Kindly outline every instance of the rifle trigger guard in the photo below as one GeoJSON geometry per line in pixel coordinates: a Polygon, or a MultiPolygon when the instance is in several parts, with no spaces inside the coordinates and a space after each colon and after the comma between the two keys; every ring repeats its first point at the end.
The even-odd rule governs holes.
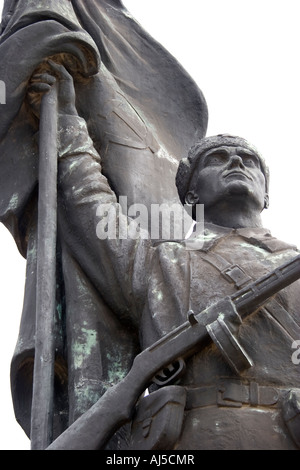
{"type": "Polygon", "coordinates": [[[174,380],[179,378],[184,372],[186,367],[185,361],[181,358],[179,358],[179,359],[161,370],[153,377],[152,382],[153,382],[159,386],[164,386],[174,382],[174,380]]]}

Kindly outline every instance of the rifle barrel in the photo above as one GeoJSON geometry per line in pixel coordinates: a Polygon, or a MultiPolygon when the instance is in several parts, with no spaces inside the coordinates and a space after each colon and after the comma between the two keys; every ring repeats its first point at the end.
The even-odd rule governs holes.
{"type": "Polygon", "coordinates": [[[281,290],[300,278],[300,254],[298,256],[282,265],[270,273],[260,278],[231,296],[231,299],[241,317],[244,318],[251,314],[264,304],[267,300],[281,290]]]}

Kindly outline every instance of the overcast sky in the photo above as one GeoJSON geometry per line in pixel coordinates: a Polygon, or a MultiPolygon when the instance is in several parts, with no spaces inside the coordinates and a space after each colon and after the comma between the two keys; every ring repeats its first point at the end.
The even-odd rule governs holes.
{"type": "MultiPolygon", "coordinates": [[[[185,0],[124,0],[124,4],[138,21],[177,58],[199,85],[207,100],[209,111],[209,126],[207,134],[232,133],[246,138],[258,147],[269,165],[271,174],[270,207],[263,215],[264,225],[270,229],[275,236],[300,247],[300,237],[298,217],[298,204],[300,192],[299,169],[299,122],[300,94],[299,90],[300,74],[298,62],[300,38],[298,0],[185,0]]],[[[28,440],[15,420],[11,403],[9,376],[10,361],[16,340],[23,297],[25,262],[18,253],[12,238],[4,227],[0,225],[0,312],[2,316],[2,328],[0,332],[1,364],[1,396],[0,449],[30,449],[28,440]]],[[[5,106],[1,105],[0,112],[4,112],[5,106]]],[[[3,0],[0,5],[2,11],[3,0]]]]}

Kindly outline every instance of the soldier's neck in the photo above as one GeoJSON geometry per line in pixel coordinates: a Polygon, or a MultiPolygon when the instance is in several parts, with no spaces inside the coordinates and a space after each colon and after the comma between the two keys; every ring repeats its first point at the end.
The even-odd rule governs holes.
{"type": "Polygon", "coordinates": [[[224,207],[222,208],[214,208],[206,211],[204,207],[205,222],[210,223],[221,226],[231,228],[262,228],[262,222],[260,214],[257,210],[242,210],[235,207],[230,207],[225,209],[224,207]]]}

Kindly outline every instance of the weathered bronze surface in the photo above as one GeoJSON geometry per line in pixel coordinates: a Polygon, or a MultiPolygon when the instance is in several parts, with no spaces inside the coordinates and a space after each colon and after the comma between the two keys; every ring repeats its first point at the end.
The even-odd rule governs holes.
{"type": "Polygon", "coordinates": [[[292,261],[299,254],[296,248],[274,238],[261,222],[261,212],[268,207],[269,171],[257,148],[242,138],[228,135],[206,137],[207,107],[202,93],[176,60],[137,24],[119,0],[5,1],[0,48],[0,77],[6,84],[7,112],[0,116],[0,219],[11,232],[21,253],[27,260],[26,288],[19,337],[12,362],[12,392],[16,417],[32,442],[32,449],[297,449],[300,446],[300,367],[292,361],[292,343],[300,338],[298,275],[286,276],[286,266],[269,278],[277,277],[280,285],[261,303],[254,297],[247,319],[230,300],[259,278],[292,261]],[[172,341],[187,327],[186,350],[169,347],[171,361],[152,370],[139,353],[156,350],[171,334],[172,341]],[[188,240],[183,229],[179,238],[174,226],[163,218],[167,207],[184,208],[195,218],[204,203],[204,220],[198,220],[188,240]],[[166,206],[162,220],[154,220],[154,208],[166,206]],[[162,223],[172,225],[168,238],[160,230],[162,223]],[[147,386],[150,394],[138,400],[147,386]]]}

